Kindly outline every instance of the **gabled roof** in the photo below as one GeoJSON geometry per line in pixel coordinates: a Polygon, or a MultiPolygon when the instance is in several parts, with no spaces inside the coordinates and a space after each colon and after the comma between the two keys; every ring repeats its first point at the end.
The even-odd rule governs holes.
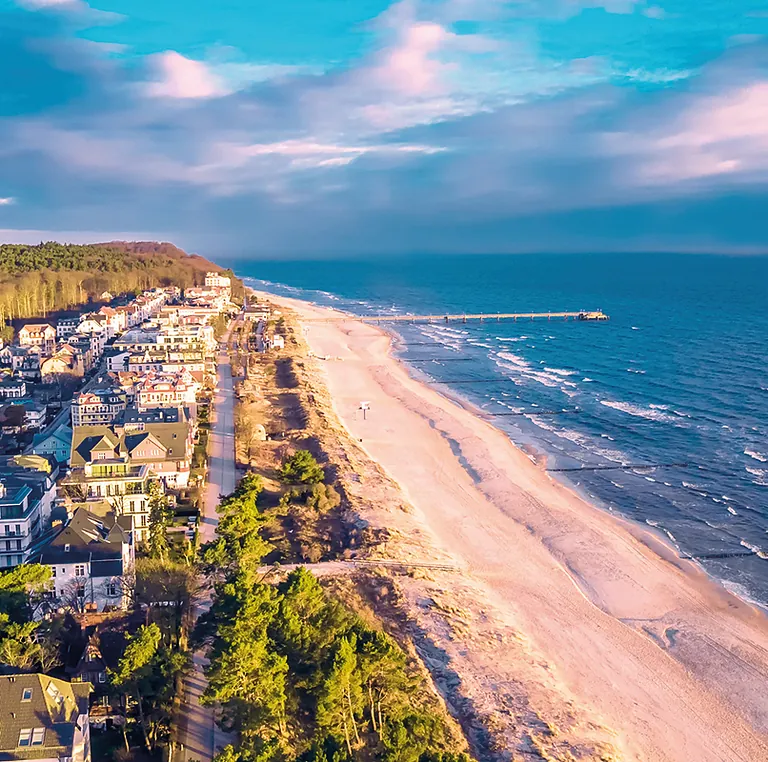
{"type": "Polygon", "coordinates": [[[35,674],[0,675],[0,759],[7,760],[39,759],[71,755],[76,724],[80,715],[88,715],[88,696],[92,689],[90,683],[71,683],[39,673],[35,674]],[[18,747],[21,730],[43,729],[40,745],[18,747]]]}
{"type": "Polygon", "coordinates": [[[128,535],[118,523],[114,511],[101,517],[83,507],[75,509],[69,522],[49,535],[46,542],[39,544],[37,560],[44,564],[90,562],[92,576],[117,576],[122,573],[122,545],[128,542],[128,535]]]}

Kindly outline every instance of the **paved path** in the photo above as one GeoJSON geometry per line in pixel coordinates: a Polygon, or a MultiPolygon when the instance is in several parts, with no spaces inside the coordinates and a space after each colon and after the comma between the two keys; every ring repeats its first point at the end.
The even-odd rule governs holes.
{"type": "MultiPolygon", "coordinates": [[[[235,487],[234,430],[234,404],[233,385],[229,358],[226,351],[219,353],[217,365],[217,388],[214,399],[212,427],[209,447],[208,480],[199,530],[201,544],[214,539],[218,522],[216,509],[220,496],[231,493],[235,487]]],[[[201,706],[198,701],[206,686],[204,668],[207,662],[202,652],[196,652],[193,656],[193,670],[185,681],[184,690],[185,703],[181,707],[178,739],[184,750],[174,754],[174,762],[190,762],[195,759],[201,762],[210,762],[217,748],[231,741],[215,724],[214,708],[201,706]]],[[[195,618],[206,610],[211,602],[203,601],[195,608],[195,618]]]]}

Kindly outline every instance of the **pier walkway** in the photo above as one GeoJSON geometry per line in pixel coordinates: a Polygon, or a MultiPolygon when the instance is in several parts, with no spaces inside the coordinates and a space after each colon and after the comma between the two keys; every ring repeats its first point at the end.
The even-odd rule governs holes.
{"type": "Polygon", "coordinates": [[[590,321],[602,321],[609,320],[609,316],[599,310],[594,311],[560,312],[498,313],[470,313],[419,315],[368,315],[361,316],[353,315],[323,318],[306,319],[302,322],[330,322],[345,321],[350,319],[376,323],[389,322],[443,322],[447,323],[453,321],[466,322],[470,320],[489,321],[514,320],[556,319],[590,321]]]}

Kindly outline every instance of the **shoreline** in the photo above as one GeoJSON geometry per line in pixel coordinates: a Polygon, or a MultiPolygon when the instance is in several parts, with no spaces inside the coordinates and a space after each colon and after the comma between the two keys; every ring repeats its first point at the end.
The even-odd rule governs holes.
{"type": "MultiPolygon", "coordinates": [[[[766,707],[761,688],[768,673],[768,621],[761,610],[738,598],[693,562],[683,558],[650,527],[594,505],[569,486],[551,477],[501,430],[466,406],[410,375],[408,366],[393,355],[391,334],[353,319],[336,323],[306,323],[307,317],[329,314],[330,308],[258,291],[275,304],[284,303],[296,312],[307,342],[317,356],[343,357],[340,361],[316,361],[343,425],[371,460],[378,464],[399,486],[439,548],[457,560],[488,591],[488,598],[554,666],[554,672],[585,707],[592,707],[621,738],[626,760],[724,760],[768,758],[766,707]],[[387,419],[363,424],[354,411],[355,399],[373,398],[372,411],[383,410],[387,419]],[[398,431],[410,445],[408,457],[390,437],[398,431]]],[[[500,665],[488,664],[490,682],[500,665]]]]}
{"type": "MultiPolygon", "coordinates": [[[[519,453],[528,459],[544,478],[568,491],[578,500],[621,523],[641,542],[660,558],[681,570],[703,575],[715,585],[722,594],[733,598],[764,616],[768,628],[768,605],[739,594],[728,588],[727,582],[710,573],[697,558],[684,558],[663,529],[627,515],[620,510],[613,510],[597,498],[581,489],[566,476],[555,476],[546,471],[546,465],[551,456],[535,442],[529,445],[534,453],[529,453],[524,445],[516,443],[505,430],[494,425],[477,404],[446,384],[431,383],[429,379],[420,377],[420,369],[409,364],[407,360],[397,357],[396,342],[408,343],[393,330],[378,325],[366,324],[388,338],[387,352],[390,359],[404,370],[414,382],[425,386],[451,404],[455,405],[489,426],[495,432],[502,434],[519,453]]],[[[246,285],[246,289],[261,298],[309,306],[317,310],[337,314],[348,318],[352,321],[359,320],[360,316],[338,308],[323,305],[296,297],[281,296],[246,285]]]]}

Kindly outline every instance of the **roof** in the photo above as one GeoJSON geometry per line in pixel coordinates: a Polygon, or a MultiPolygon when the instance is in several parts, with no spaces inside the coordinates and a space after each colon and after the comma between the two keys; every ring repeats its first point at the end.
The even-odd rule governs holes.
{"type": "Polygon", "coordinates": [[[45,544],[38,546],[38,562],[45,564],[52,564],[87,562],[91,563],[91,575],[95,577],[110,577],[122,575],[122,545],[128,542],[128,538],[122,527],[117,522],[114,512],[101,517],[83,507],[78,507],[67,524],[52,533],[45,544]]]}
{"type": "Polygon", "coordinates": [[[18,388],[26,383],[24,379],[18,378],[11,376],[5,375],[0,381],[0,386],[18,388]]]}
{"type": "Polygon", "coordinates": [[[70,755],[78,717],[88,714],[88,696],[92,690],[90,683],[71,683],[39,673],[0,676],[0,760],[38,759],[70,755]],[[26,729],[31,730],[43,728],[41,743],[19,748],[20,732],[26,729]]]}
{"type": "Polygon", "coordinates": [[[72,428],[63,423],[51,432],[47,433],[42,433],[36,434],[33,440],[33,447],[37,447],[50,440],[56,440],[68,446],[71,444],[72,438],[72,428]]]}
{"type": "Polygon", "coordinates": [[[21,330],[26,330],[29,332],[41,332],[49,329],[51,330],[55,330],[50,324],[46,323],[39,324],[35,323],[29,323],[22,326],[21,330]]]}
{"type": "Polygon", "coordinates": [[[135,449],[150,436],[169,453],[169,459],[176,460],[185,453],[185,443],[189,435],[190,424],[186,415],[179,416],[178,409],[158,409],[142,414],[127,416],[120,421],[110,425],[76,426],[73,433],[71,463],[73,468],[81,467],[90,462],[92,451],[114,451],[116,458],[119,454],[130,456],[135,449]]]}

